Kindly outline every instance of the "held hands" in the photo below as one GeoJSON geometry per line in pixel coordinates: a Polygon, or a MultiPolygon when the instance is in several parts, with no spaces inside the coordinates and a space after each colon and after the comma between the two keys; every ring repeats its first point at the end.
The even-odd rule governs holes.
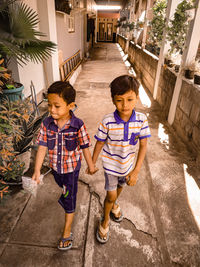
{"type": "Polygon", "coordinates": [[[129,173],[126,177],[126,182],[128,186],[134,186],[136,184],[138,177],[138,171],[134,170],[133,171],[129,173]]]}
{"type": "Polygon", "coordinates": [[[93,164],[93,166],[87,168],[85,172],[87,174],[92,175],[96,173],[99,169],[93,164]]]}

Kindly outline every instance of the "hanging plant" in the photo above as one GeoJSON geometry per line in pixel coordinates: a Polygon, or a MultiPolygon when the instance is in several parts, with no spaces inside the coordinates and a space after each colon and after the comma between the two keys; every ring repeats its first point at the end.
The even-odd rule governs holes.
{"type": "Polygon", "coordinates": [[[193,9],[194,7],[194,2],[192,1],[187,0],[183,0],[177,7],[175,11],[173,19],[172,18],[169,22],[169,26],[167,28],[167,39],[170,43],[170,48],[169,53],[177,53],[177,52],[181,54],[183,53],[183,49],[185,44],[185,40],[188,29],[190,17],[190,14],[186,11],[193,9]]]}
{"type": "Polygon", "coordinates": [[[167,2],[166,0],[158,0],[160,1],[156,1],[152,9],[153,11],[153,18],[149,25],[151,28],[150,32],[149,33],[149,42],[158,47],[161,47],[161,45],[163,37],[163,30],[165,26],[165,18],[166,14],[167,2]]]}

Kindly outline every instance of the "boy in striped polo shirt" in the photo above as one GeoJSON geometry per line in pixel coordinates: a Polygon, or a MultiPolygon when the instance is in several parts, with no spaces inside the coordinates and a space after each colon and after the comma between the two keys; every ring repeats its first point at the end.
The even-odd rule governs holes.
{"type": "Polygon", "coordinates": [[[113,104],[116,106],[115,112],[105,115],[99,126],[97,133],[94,137],[97,139],[93,154],[93,162],[95,164],[102,149],[103,149],[102,157],[105,176],[105,187],[107,194],[104,203],[104,214],[103,219],[99,225],[96,234],[97,240],[101,243],[107,243],[109,236],[109,224],[110,214],[114,221],[119,222],[123,219],[122,211],[116,202],[126,182],[130,186],[135,185],[137,180],[140,169],[146,153],[147,143],[147,138],[151,137],[146,115],[135,111],[134,109],[139,98],[139,83],[135,78],[126,75],[115,78],[110,85],[113,104]],[[136,148],[137,143],[139,143],[139,149],[137,159],[134,167],[136,148]]]}
{"type": "Polygon", "coordinates": [[[49,155],[50,165],[52,169],[52,173],[56,182],[63,190],[59,202],[65,211],[65,224],[62,238],[59,240],[58,249],[63,250],[69,250],[72,246],[73,237],[71,231],[71,226],[73,221],[76,205],[76,198],[78,186],[78,178],[81,165],[82,151],[90,172],[92,174],[98,170],[93,164],[91,155],[89,149],[90,139],[83,121],[75,116],[72,111],[75,105],[76,90],[67,82],[58,81],[52,84],[48,89],[48,108],[51,115],[43,121],[37,141],[39,145],[36,157],[35,168],[32,179],[37,181],[39,183],[40,170],[47,150],[49,155]]]}

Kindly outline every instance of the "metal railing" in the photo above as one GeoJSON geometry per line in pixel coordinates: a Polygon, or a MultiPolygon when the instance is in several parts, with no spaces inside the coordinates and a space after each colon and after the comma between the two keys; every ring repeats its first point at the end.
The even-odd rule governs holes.
{"type": "Polygon", "coordinates": [[[67,81],[71,76],[75,70],[81,63],[80,50],[78,50],[74,55],[69,58],[59,65],[60,75],[61,80],[63,81],[67,81]]]}

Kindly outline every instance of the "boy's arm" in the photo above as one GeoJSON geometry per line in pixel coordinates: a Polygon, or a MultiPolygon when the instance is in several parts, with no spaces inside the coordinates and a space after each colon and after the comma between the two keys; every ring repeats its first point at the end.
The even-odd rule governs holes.
{"type": "Polygon", "coordinates": [[[89,174],[93,174],[98,171],[98,167],[97,169],[92,160],[92,159],[90,151],[88,147],[86,148],[82,149],[84,157],[88,166],[89,170],[90,171],[85,171],[89,174]]]}
{"type": "Polygon", "coordinates": [[[137,181],[138,175],[138,174],[140,170],[146,154],[147,146],[147,138],[143,138],[145,139],[141,139],[139,145],[139,149],[136,164],[134,169],[128,174],[126,178],[127,178],[127,184],[131,186],[135,185],[137,181]]]}
{"type": "Polygon", "coordinates": [[[101,151],[103,147],[105,142],[101,141],[96,141],[96,142],[93,153],[92,159],[94,163],[95,164],[101,151]]]}
{"type": "Polygon", "coordinates": [[[38,150],[36,156],[35,165],[34,172],[32,178],[32,179],[37,181],[38,184],[39,182],[40,170],[42,166],[42,164],[44,160],[46,154],[47,148],[48,147],[39,145],[38,150]]]}

